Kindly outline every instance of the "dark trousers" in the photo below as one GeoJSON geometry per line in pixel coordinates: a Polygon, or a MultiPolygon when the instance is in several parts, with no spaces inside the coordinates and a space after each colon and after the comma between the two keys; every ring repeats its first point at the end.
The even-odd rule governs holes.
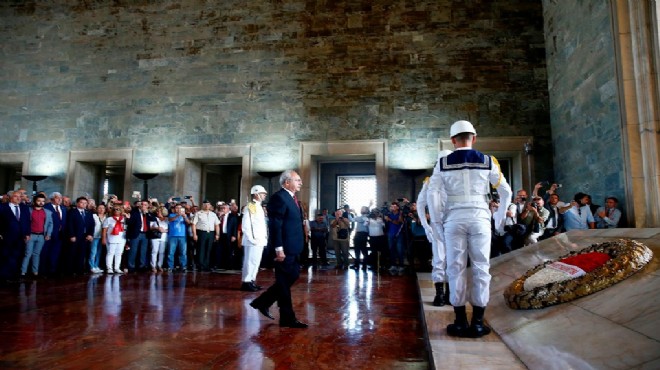
{"type": "Polygon", "coordinates": [[[389,266],[389,248],[387,236],[383,235],[379,236],[369,236],[369,242],[372,251],[372,255],[375,254],[375,256],[373,259],[375,268],[378,264],[382,268],[389,266]]]}
{"type": "Polygon", "coordinates": [[[63,274],[81,274],[87,271],[87,258],[92,243],[84,237],[77,237],[75,242],[69,242],[68,250],[62,262],[63,270],[63,274]]]}
{"type": "Polygon", "coordinates": [[[277,302],[280,309],[280,323],[284,324],[296,321],[296,318],[292,303],[290,288],[298,278],[300,273],[300,266],[297,260],[296,256],[288,256],[288,254],[282,262],[275,262],[275,274],[276,282],[252,302],[254,306],[261,308],[269,308],[273,303],[277,302]]]}
{"type": "Polygon", "coordinates": [[[187,268],[191,270],[196,267],[199,268],[199,237],[197,242],[195,242],[192,236],[187,236],[187,268]]]}
{"type": "Polygon", "coordinates": [[[313,267],[318,265],[318,260],[320,257],[320,261],[323,265],[327,264],[326,240],[325,236],[319,237],[311,236],[312,263],[313,267]]]}
{"type": "Polygon", "coordinates": [[[129,271],[134,271],[136,268],[136,261],[138,269],[144,269],[147,267],[146,260],[147,251],[149,243],[145,233],[140,233],[136,238],[130,240],[130,249],[128,255],[127,263],[129,271]],[[139,257],[138,261],[135,260],[139,257]]]}
{"type": "Polygon", "coordinates": [[[367,244],[368,240],[368,232],[356,232],[353,240],[354,244],[355,252],[355,258],[354,265],[359,266],[362,262],[365,266],[367,264],[368,252],[368,248],[367,244]],[[362,260],[360,257],[362,254],[362,260]]]}
{"type": "Polygon", "coordinates": [[[22,238],[8,241],[0,241],[0,279],[7,280],[18,278],[20,271],[20,265],[22,261],[21,257],[25,254],[25,244],[24,240],[22,238]]]}
{"type": "Polygon", "coordinates": [[[210,258],[214,240],[215,238],[215,233],[211,232],[197,231],[198,238],[196,246],[198,250],[198,267],[204,270],[208,270],[210,267],[210,258]]]}
{"type": "Polygon", "coordinates": [[[59,263],[61,251],[62,241],[59,235],[58,236],[49,240],[45,242],[41,255],[40,270],[40,275],[52,275],[58,272],[59,263]]]}

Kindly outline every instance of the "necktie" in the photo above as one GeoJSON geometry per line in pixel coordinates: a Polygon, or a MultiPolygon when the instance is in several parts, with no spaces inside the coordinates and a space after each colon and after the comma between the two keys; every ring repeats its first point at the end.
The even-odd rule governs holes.
{"type": "Polygon", "coordinates": [[[146,220],[146,216],[147,215],[143,214],[142,219],[142,231],[145,232],[147,231],[146,220]]]}
{"type": "Polygon", "coordinates": [[[80,214],[83,221],[83,233],[86,233],[86,227],[85,216],[85,212],[84,210],[80,210],[80,214]]]}
{"type": "Polygon", "coordinates": [[[296,204],[299,209],[300,207],[300,205],[297,198],[295,194],[293,196],[294,201],[296,204]]]}
{"type": "Polygon", "coordinates": [[[58,205],[56,205],[55,208],[58,215],[60,221],[62,219],[62,215],[61,213],[60,206],[58,205]]]}
{"type": "Polygon", "coordinates": [[[16,205],[14,205],[14,213],[17,220],[21,220],[20,219],[19,207],[16,205]]]}

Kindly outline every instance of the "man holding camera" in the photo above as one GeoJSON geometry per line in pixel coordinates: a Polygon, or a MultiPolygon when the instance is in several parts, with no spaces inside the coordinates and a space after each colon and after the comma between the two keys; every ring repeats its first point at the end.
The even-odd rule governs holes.
{"type": "Polygon", "coordinates": [[[532,202],[527,203],[524,209],[520,215],[520,223],[526,225],[528,232],[528,234],[524,242],[525,246],[536,243],[541,235],[543,235],[546,221],[550,214],[549,210],[544,207],[544,200],[540,197],[537,196],[532,199],[532,202]]]}

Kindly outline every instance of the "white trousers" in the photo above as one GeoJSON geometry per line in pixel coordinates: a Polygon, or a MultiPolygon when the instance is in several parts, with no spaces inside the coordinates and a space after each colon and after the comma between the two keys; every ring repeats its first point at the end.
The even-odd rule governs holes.
{"type": "Polygon", "coordinates": [[[438,241],[434,236],[432,243],[432,280],[434,283],[445,282],[447,281],[446,274],[446,250],[445,243],[438,241]]]}
{"type": "Polygon", "coordinates": [[[167,240],[160,239],[153,239],[149,242],[151,242],[151,257],[150,264],[151,268],[162,268],[163,264],[164,256],[167,245],[167,240]]]}
{"type": "Polygon", "coordinates": [[[107,247],[106,262],[106,268],[109,269],[120,270],[121,258],[124,250],[125,242],[121,242],[119,243],[108,243],[107,247]]]}
{"type": "Polygon", "coordinates": [[[489,219],[474,218],[448,221],[444,224],[444,233],[446,245],[447,263],[447,274],[450,290],[450,301],[453,307],[465,305],[468,300],[467,280],[467,261],[469,255],[472,271],[472,285],[470,291],[469,302],[474,306],[486,307],[488,303],[490,294],[489,289],[491,277],[489,272],[490,262],[491,225],[489,219]]]}
{"type": "Polygon", "coordinates": [[[259,246],[243,245],[244,253],[244,257],[242,271],[242,282],[248,282],[255,281],[259,268],[264,248],[263,246],[259,246]]]}

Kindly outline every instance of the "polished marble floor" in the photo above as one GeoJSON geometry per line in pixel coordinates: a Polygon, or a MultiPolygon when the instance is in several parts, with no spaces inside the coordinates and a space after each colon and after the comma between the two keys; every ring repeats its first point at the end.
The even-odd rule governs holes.
{"type": "MultiPolygon", "coordinates": [[[[194,273],[99,275],[52,280],[37,280],[0,286],[0,368],[71,369],[331,369],[345,368],[366,369],[425,369],[429,367],[415,276],[382,276],[369,271],[335,270],[305,271],[292,289],[294,303],[299,319],[310,324],[308,329],[280,328],[277,322],[266,319],[248,305],[257,293],[239,292],[240,276],[236,273],[194,273]]],[[[264,286],[274,278],[271,271],[262,271],[257,279],[264,286]]],[[[276,306],[271,309],[277,318],[276,306]]]]}

